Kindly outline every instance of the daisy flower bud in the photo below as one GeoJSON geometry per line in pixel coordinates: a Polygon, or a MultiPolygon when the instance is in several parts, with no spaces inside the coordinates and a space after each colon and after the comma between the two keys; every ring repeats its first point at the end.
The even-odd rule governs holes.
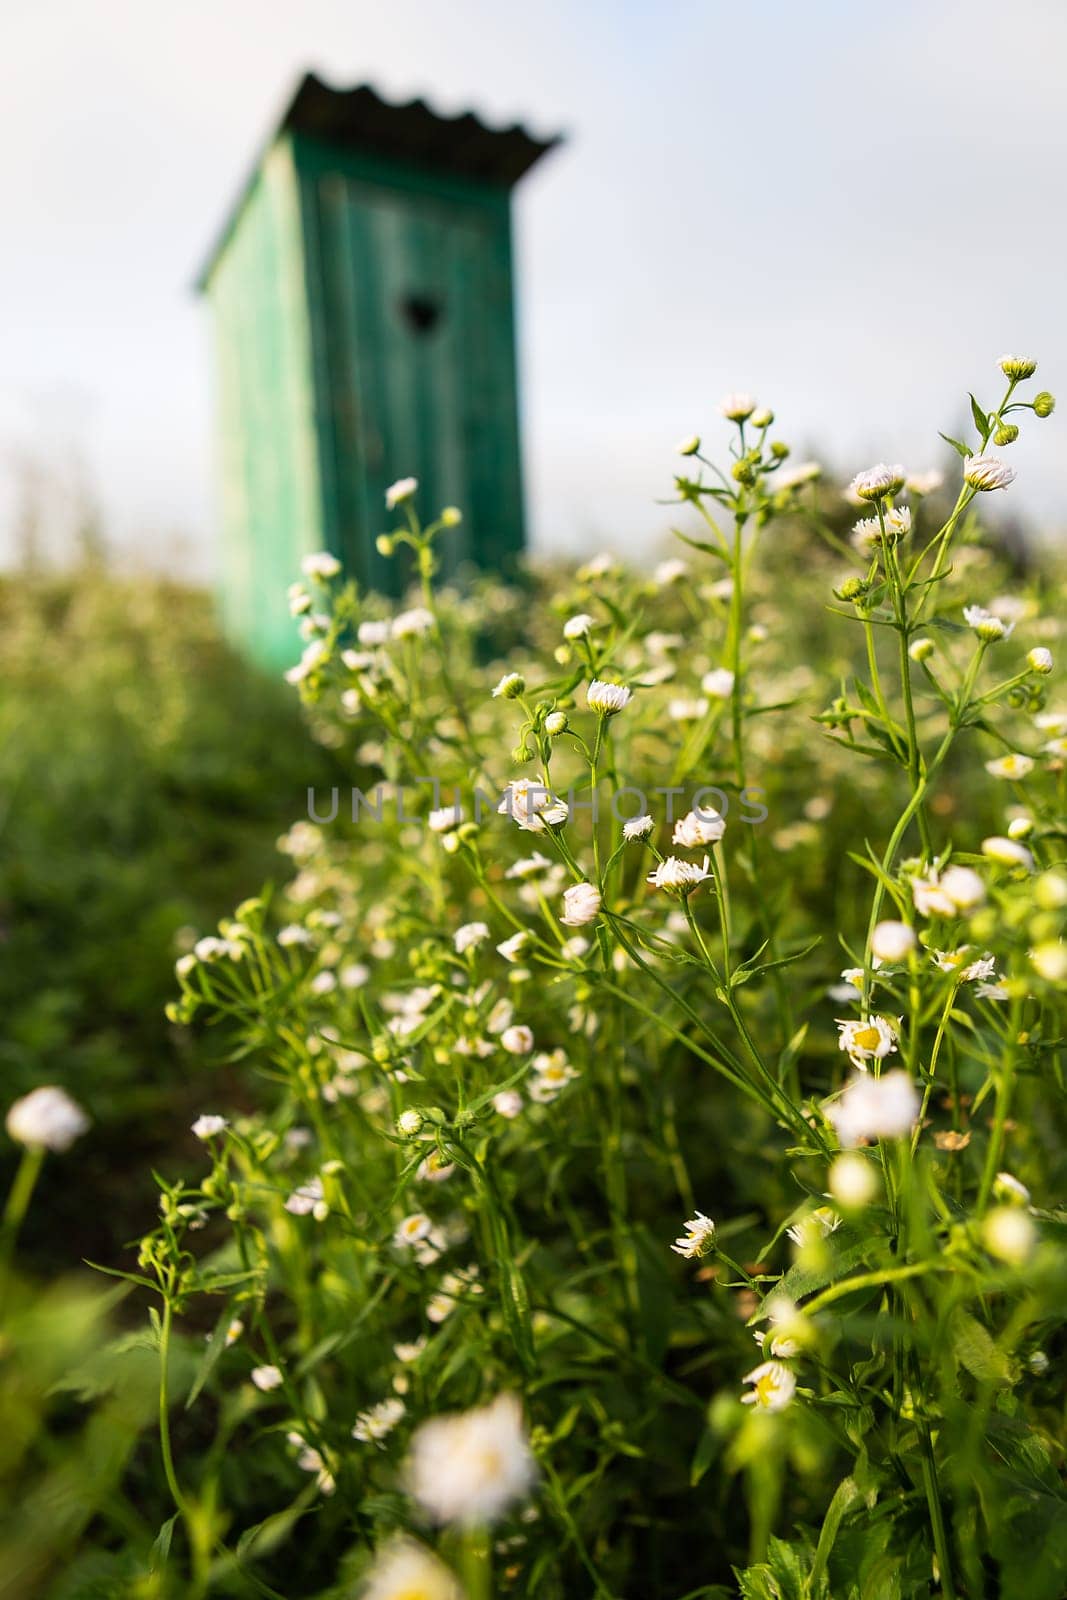
{"type": "Polygon", "coordinates": [[[422,1129],[424,1120],[421,1112],[415,1108],[410,1108],[403,1111],[397,1119],[396,1130],[401,1136],[409,1138],[417,1135],[422,1129]]]}
{"type": "Polygon", "coordinates": [[[676,447],[677,453],[683,456],[691,456],[697,453],[700,448],[701,441],[699,435],[693,434],[680,441],[676,447]]]}
{"type": "Polygon", "coordinates": [[[1056,402],[1054,397],[1049,391],[1042,391],[1037,395],[1032,403],[1035,415],[1043,419],[1049,417],[1054,411],[1056,402]]]}
{"type": "Polygon", "coordinates": [[[1041,675],[1049,675],[1053,669],[1053,658],[1050,650],[1045,647],[1035,647],[1029,651],[1026,659],[1030,670],[1041,675]]]}
{"type": "Polygon", "coordinates": [[[448,528],[453,528],[460,525],[463,519],[461,511],[457,507],[449,506],[443,509],[440,516],[440,520],[443,527],[448,528]]]}
{"type": "Polygon", "coordinates": [[[422,1425],[413,1436],[408,1476],[412,1495],[435,1522],[472,1527],[484,1526],[498,1520],[509,1505],[528,1494],[536,1472],[518,1401],[512,1395],[502,1394],[486,1407],[436,1418],[422,1425]]]}
{"type": "Polygon", "coordinates": [[[601,909],[602,898],[599,890],[588,881],[573,885],[564,892],[564,912],[560,919],[564,925],[575,927],[583,926],[595,920],[601,909]]]}
{"type": "Polygon", "coordinates": [[[1022,840],[1027,838],[1033,833],[1034,823],[1032,818],[1024,815],[1015,817],[1010,821],[1007,832],[1009,839],[1014,840],[1022,840]]]}
{"type": "Polygon", "coordinates": [[[935,652],[935,646],[933,641],[926,637],[921,637],[912,641],[909,647],[908,652],[910,659],[917,663],[923,663],[929,660],[935,652]]]}
{"type": "Polygon", "coordinates": [[[413,498],[418,489],[418,480],[412,476],[395,481],[385,492],[385,502],[387,509],[391,510],[413,498]]]}
{"type": "Polygon", "coordinates": [[[653,576],[657,587],[668,587],[683,580],[689,574],[689,566],[687,562],[677,557],[660,562],[656,567],[653,576]]]}
{"type": "Polygon", "coordinates": [[[1008,446],[1019,438],[1019,428],[1014,424],[1006,423],[998,427],[993,437],[994,444],[1000,447],[1008,446]]]}
{"type": "Polygon", "coordinates": [[[1067,875],[1058,871],[1046,871],[1039,876],[1034,885],[1034,900],[1041,909],[1048,911],[1061,909],[1067,905],[1067,875]]]}
{"type": "Polygon", "coordinates": [[[8,1111],[5,1125],[10,1138],[29,1148],[63,1153],[90,1128],[90,1120],[83,1108],[59,1086],[42,1086],[15,1101],[8,1111]]]}
{"type": "Polygon", "coordinates": [[[545,732],[554,737],[559,735],[566,731],[569,725],[566,713],[559,711],[549,713],[545,718],[544,723],[545,732]]]}
{"type": "Polygon", "coordinates": [[[462,954],[479,945],[490,937],[490,930],[484,922],[477,921],[461,926],[456,932],[454,938],[454,947],[458,954],[462,954]]]}
{"type": "Polygon", "coordinates": [[[624,709],[632,697],[632,692],[628,687],[593,678],[589,685],[586,694],[587,703],[590,708],[604,716],[616,714],[624,709]]]}
{"type": "Polygon", "coordinates": [[[504,1090],[497,1093],[493,1098],[492,1103],[495,1111],[508,1120],[512,1120],[520,1115],[524,1104],[521,1094],[515,1090],[504,1090]]]}
{"type": "Polygon", "coordinates": [[[840,585],[833,590],[835,597],[844,602],[851,603],[860,601],[867,593],[869,586],[866,581],[852,574],[842,581],[840,585]]]}
{"type": "Polygon", "coordinates": [[[875,502],[896,494],[904,487],[906,476],[903,466],[881,463],[856,475],[850,485],[850,490],[860,501],[875,502]]]}
{"type": "Polygon", "coordinates": [[[283,1376],[279,1368],[274,1365],[261,1365],[252,1369],[250,1376],[252,1382],[256,1388],[263,1392],[269,1392],[279,1387],[283,1382],[283,1376]]]}
{"type": "Polygon", "coordinates": [[[734,423],[742,423],[751,417],[756,408],[756,400],[750,395],[738,391],[727,395],[721,402],[718,408],[721,415],[734,423]]]}
{"type": "Polygon", "coordinates": [[[833,1198],[845,1209],[861,1209],[876,1198],[880,1187],[878,1176],[871,1162],[858,1153],[841,1154],[833,1163],[828,1174],[828,1187],[833,1198]]]}
{"type": "Polygon", "coordinates": [[[1035,359],[1007,354],[1001,357],[998,364],[1003,374],[1011,380],[1020,381],[1030,378],[1037,371],[1037,363],[1035,359]]]}
{"type": "Polygon", "coordinates": [[[523,1055],[528,1054],[533,1050],[535,1041],[532,1030],[529,1026],[521,1024],[514,1024],[504,1029],[500,1036],[501,1047],[511,1055],[523,1055]]]}
{"type": "Polygon", "coordinates": [[[752,412],[750,419],[754,427],[762,429],[766,429],[772,425],[774,421],[774,412],[769,408],[765,407],[761,407],[752,412]]]}
{"type": "Polygon", "coordinates": [[[964,464],[964,479],[967,484],[979,491],[987,492],[1007,487],[1016,477],[1015,471],[995,456],[983,455],[976,457],[968,457],[964,464]]]}
{"type": "Polygon", "coordinates": [[[524,677],[515,671],[503,675],[492,692],[492,698],[518,699],[524,694],[526,685],[524,677]]]}
{"type": "Polygon", "coordinates": [[[395,541],[390,535],[382,534],[376,537],[375,544],[377,552],[384,557],[390,557],[394,554],[395,548],[395,541]]]}
{"type": "Polygon", "coordinates": [[[1019,841],[1010,837],[1000,836],[992,836],[983,840],[981,846],[982,854],[1002,865],[1010,867],[1021,867],[1031,871],[1033,865],[1033,857],[1029,849],[1019,841]]]}
{"type": "Polygon", "coordinates": [[[904,922],[888,920],[877,924],[873,931],[871,939],[871,952],[880,961],[891,964],[903,962],[916,947],[916,936],[913,929],[904,922]]]}

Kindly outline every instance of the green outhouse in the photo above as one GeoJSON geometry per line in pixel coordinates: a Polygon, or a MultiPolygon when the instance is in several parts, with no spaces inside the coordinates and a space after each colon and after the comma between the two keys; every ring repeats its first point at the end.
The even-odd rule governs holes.
{"type": "Polygon", "coordinates": [[[196,283],[212,307],[215,331],[222,490],[221,598],[227,630],[244,649],[272,669],[290,664],[299,646],[285,597],[304,553],[330,550],[363,586],[396,593],[405,572],[376,551],[376,538],[386,525],[384,490],[401,476],[419,478],[418,509],[428,517],[447,504],[461,507],[465,521],[448,539],[447,565],[506,566],[524,540],[514,324],[510,196],[514,184],[557,140],[537,140],[519,126],[492,130],[472,114],[441,117],[420,100],[393,106],[366,86],[340,91],[307,74],[260,157],[196,283]]]}

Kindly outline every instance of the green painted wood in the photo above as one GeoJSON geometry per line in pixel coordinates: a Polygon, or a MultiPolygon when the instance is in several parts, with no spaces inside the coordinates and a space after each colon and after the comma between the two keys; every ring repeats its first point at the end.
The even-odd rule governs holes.
{"type": "Polygon", "coordinates": [[[298,187],[291,151],[284,142],[274,147],[262,166],[229,246],[209,284],[219,356],[219,396],[223,513],[220,583],[223,617],[230,635],[270,669],[291,665],[299,653],[299,639],[286,602],[286,588],[296,574],[301,556],[324,543],[320,454],[314,434],[315,402],[298,187]]]}
{"type": "Polygon", "coordinates": [[[269,149],[205,282],[216,324],[224,534],[221,588],[227,628],[266,666],[283,667],[294,661],[300,645],[284,597],[305,552],[319,547],[334,551],[361,585],[397,593],[410,575],[403,563],[380,556],[375,540],[388,524],[384,490],[399,476],[419,478],[419,509],[427,518],[449,504],[461,507],[465,521],[444,543],[446,575],[469,564],[505,567],[524,545],[512,277],[510,203],[507,188],[447,173],[429,173],[293,133],[281,136],[269,149]]]}

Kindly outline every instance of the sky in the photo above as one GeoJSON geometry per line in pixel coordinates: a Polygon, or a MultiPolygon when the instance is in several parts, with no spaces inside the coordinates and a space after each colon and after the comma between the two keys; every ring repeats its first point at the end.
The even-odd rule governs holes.
{"type": "MultiPolygon", "coordinates": [[[[1058,0],[765,0],[756,6],[692,0],[509,3],[505,0],[300,0],[187,0],[179,7],[134,0],[38,0],[0,13],[0,95],[7,136],[0,144],[0,560],[10,560],[33,526],[57,549],[74,505],[94,504],[106,542],[123,562],[209,577],[217,523],[209,316],[190,283],[266,132],[307,67],[340,85],[366,81],[398,101],[422,94],[446,114],[473,107],[488,120],[567,137],[515,190],[520,354],[528,510],[533,547],[540,551],[614,548],[639,557],[662,543],[677,440],[697,430],[714,446],[727,440],[715,406],[726,391],[744,388],[775,408],[778,435],[848,474],[881,458],[919,470],[945,460],[936,433],[961,428],[970,388],[988,402],[1000,395],[996,359],[1007,350],[1039,357],[1041,385],[1062,389],[1067,362],[1065,157],[1067,153],[1067,7],[1058,0]]],[[[1052,535],[1067,526],[1067,457],[1060,418],[1030,423],[1012,452],[1011,509],[1052,535]]]]}

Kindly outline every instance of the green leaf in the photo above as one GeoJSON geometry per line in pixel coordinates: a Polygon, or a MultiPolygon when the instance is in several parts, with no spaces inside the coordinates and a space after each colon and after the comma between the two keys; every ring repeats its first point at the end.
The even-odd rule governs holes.
{"type": "Polygon", "coordinates": [[[971,456],[972,452],[969,447],[960,441],[940,431],[939,436],[955,450],[964,460],[971,456]]]}
{"type": "Polygon", "coordinates": [[[813,1593],[817,1584],[821,1584],[833,1546],[842,1522],[847,1513],[860,1498],[860,1492],[853,1478],[847,1476],[839,1485],[832,1498],[824,1519],[811,1572],[811,1580],[813,1593]]]}
{"type": "Polygon", "coordinates": [[[982,1383],[998,1386],[1006,1386],[1011,1384],[1011,1367],[1007,1357],[999,1350],[987,1329],[970,1314],[958,1309],[952,1320],[951,1328],[953,1351],[958,1362],[982,1383]]]}
{"type": "Polygon", "coordinates": [[[705,1475],[719,1450],[719,1441],[716,1435],[709,1427],[705,1427],[698,1442],[690,1467],[690,1486],[695,1488],[705,1475]]]}
{"type": "Polygon", "coordinates": [[[990,420],[986,414],[979,405],[973,393],[969,395],[972,416],[981,438],[985,438],[990,431],[990,420]]]}
{"type": "Polygon", "coordinates": [[[219,1360],[226,1345],[226,1335],[232,1316],[232,1306],[227,1302],[216,1323],[199,1364],[185,1404],[185,1409],[189,1410],[195,1402],[219,1360]]]}
{"type": "Polygon", "coordinates": [[[168,1561],[174,1529],[178,1518],[178,1512],[162,1524],[149,1552],[148,1569],[150,1574],[157,1574],[165,1569],[168,1561]]]}

